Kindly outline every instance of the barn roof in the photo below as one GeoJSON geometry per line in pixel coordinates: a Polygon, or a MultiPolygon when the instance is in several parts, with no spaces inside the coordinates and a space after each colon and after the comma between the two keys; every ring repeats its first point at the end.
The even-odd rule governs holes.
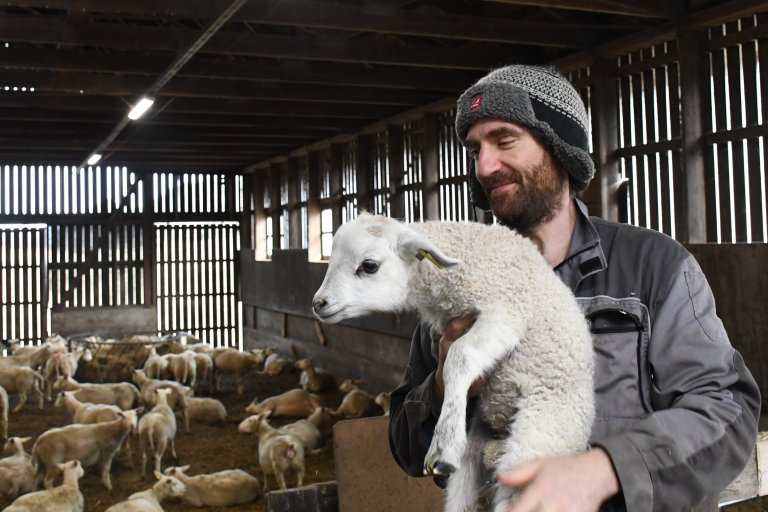
{"type": "Polygon", "coordinates": [[[545,63],[573,66],[595,55],[612,55],[639,42],[655,41],[678,30],[767,9],[763,1],[609,0],[204,0],[7,0],[0,5],[0,151],[2,164],[54,163],[80,165],[96,150],[103,154],[102,164],[169,170],[238,171],[312,144],[358,130],[425,105],[450,100],[490,68],[512,62],[545,63]],[[126,120],[127,111],[145,94],[156,100],[148,113],[136,122],[126,120]]]}

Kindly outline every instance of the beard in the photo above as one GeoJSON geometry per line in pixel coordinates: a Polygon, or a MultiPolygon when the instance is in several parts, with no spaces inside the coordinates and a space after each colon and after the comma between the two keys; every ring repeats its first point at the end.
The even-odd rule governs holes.
{"type": "Polygon", "coordinates": [[[529,167],[525,173],[509,168],[497,172],[490,176],[481,183],[488,198],[493,212],[501,224],[525,233],[535,227],[552,220],[561,208],[561,198],[565,192],[568,181],[554,163],[549,155],[545,153],[541,161],[529,167]],[[512,193],[504,193],[492,194],[493,187],[511,183],[517,184],[517,190],[512,193]]]}

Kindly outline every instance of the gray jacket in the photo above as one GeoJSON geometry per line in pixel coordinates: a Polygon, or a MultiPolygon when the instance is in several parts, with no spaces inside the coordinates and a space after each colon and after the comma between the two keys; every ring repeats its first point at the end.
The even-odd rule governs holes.
{"type": "MultiPolygon", "coordinates": [[[[579,215],[568,258],[554,270],[571,287],[592,327],[596,357],[596,418],[591,438],[592,445],[603,447],[613,459],[623,494],[605,504],[602,510],[653,511],[683,511],[722,491],[744,468],[755,443],[760,404],[759,389],[740,355],[731,345],[720,319],[716,316],[714,298],[700,267],[690,253],[674,240],[658,232],[588,217],[584,204],[577,200],[579,215]]],[[[399,387],[392,392],[389,434],[393,456],[408,474],[421,476],[423,462],[441,406],[433,397],[433,380],[437,361],[428,327],[421,325],[414,334],[408,363],[399,387]]]]}

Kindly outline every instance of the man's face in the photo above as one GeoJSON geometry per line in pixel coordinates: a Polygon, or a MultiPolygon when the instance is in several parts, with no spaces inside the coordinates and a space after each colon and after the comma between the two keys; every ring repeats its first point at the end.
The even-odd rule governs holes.
{"type": "Polygon", "coordinates": [[[474,159],[477,177],[489,200],[492,210],[501,223],[524,232],[552,219],[563,203],[563,197],[568,194],[568,179],[566,174],[557,168],[545,147],[535,139],[528,129],[515,123],[493,119],[485,119],[477,122],[469,130],[465,145],[474,159]]]}

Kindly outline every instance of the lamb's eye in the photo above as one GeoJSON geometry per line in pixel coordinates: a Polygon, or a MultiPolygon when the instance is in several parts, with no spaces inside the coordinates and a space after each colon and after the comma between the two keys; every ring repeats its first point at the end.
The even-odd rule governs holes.
{"type": "Polygon", "coordinates": [[[372,260],[368,259],[364,260],[358,268],[357,273],[364,272],[368,274],[373,274],[377,272],[379,268],[379,264],[372,260]]]}

